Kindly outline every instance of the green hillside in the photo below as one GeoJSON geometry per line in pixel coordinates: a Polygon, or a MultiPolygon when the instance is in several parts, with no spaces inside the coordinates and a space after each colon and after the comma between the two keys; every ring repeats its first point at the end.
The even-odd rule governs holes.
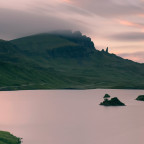
{"type": "Polygon", "coordinates": [[[14,136],[8,132],[0,131],[0,144],[21,144],[21,139],[14,136]]]}
{"type": "Polygon", "coordinates": [[[0,90],[32,89],[78,89],[101,88],[125,88],[144,89],[144,64],[140,64],[129,60],[122,59],[122,58],[103,50],[101,51],[96,50],[93,43],[89,37],[83,35],[79,32],[70,33],[55,32],[57,33],[42,34],[34,35],[17,39],[10,41],[0,41],[0,80],[0,90]]]}
{"type": "Polygon", "coordinates": [[[68,40],[55,35],[49,34],[38,34],[40,35],[35,35],[22,38],[16,39],[17,40],[12,40],[11,42],[19,47],[23,50],[23,52],[31,54],[36,53],[34,54],[40,53],[38,54],[43,54],[48,50],[61,47],[68,46],[76,46],[76,44],[75,43],[68,40]]]}

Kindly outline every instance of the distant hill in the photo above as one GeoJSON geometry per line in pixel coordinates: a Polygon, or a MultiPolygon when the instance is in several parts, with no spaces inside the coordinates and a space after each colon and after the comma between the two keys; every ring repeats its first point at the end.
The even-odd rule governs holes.
{"type": "Polygon", "coordinates": [[[89,37],[81,34],[81,32],[61,31],[55,31],[55,32],[33,35],[9,41],[0,40],[0,80],[0,90],[32,89],[81,89],[100,88],[137,89],[144,89],[144,64],[140,64],[132,61],[124,59],[108,52],[108,49],[100,51],[95,49],[94,44],[89,37]]]}

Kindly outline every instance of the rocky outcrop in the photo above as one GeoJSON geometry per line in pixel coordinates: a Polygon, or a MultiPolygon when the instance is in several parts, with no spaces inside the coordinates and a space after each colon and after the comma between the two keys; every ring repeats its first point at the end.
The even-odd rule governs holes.
{"type": "Polygon", "coordinates": [[[125,104],[120,101],[117,97],[113,97],[115,98],[111,98],[110,100],[106,99],[104,99],[104,101],[100,103],[100,105],[107,106],[125,106],[125,104]]]}

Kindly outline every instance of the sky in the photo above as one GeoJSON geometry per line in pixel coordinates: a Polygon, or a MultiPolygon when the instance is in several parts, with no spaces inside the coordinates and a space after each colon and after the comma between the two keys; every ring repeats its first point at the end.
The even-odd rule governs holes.
{"type": "Polygon", "coordinates": [[[144,63],[144,0],[4,0],[0,0],[0,39],[10,40],[24,36],[55,30],[71,30],[75,31],[79,30],[84,34],[92,38],[95,45],[96,49],[100,50],[109,47],[109,52],[114,53],[124,58],[134,60],[134,61],[144,63]]]}

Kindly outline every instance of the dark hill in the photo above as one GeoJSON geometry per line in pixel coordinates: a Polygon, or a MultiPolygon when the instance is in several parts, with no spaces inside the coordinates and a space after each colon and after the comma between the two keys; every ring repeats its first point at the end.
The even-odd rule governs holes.
{"type": "Polygon", "coordinates": [[[0,70],[0,76],[1,80],[0,85],[1,89],[47,89],[75,89],[98,88],[127,88],[144,89],[144,65],[129,60],[123,59],[113,54],[108,53],[108,51],[100,51],[96,50],[93,43],[90,38],[78,32],[65,31],[61,32],[54,32],[29,36],[17,39],[10,41],[0,41],[0,61],[1,65],[0,70]]]}

